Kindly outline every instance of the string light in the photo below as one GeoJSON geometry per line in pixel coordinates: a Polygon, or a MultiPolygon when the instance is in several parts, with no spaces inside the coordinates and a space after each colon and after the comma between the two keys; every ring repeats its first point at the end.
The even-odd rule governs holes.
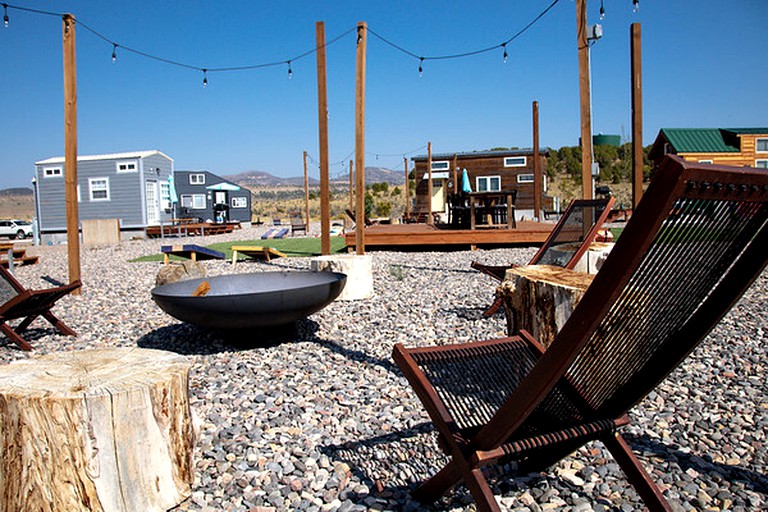
{"type": "Polygon", "coordinates": [[[4,11],[4,18],[3,16],[4,26],[6,28],[8,28],[9,24],[9,18],[7,10],[8,9],[8,5],[5,3],[3,3],[4,11]]]}
{"type": "Polygon", "coordinates": [[[636,13],[638,12],[640,7],[639,4],[639,0],[632,0],[633,2],[633,12],[636,13]]]}
{"type": "Polygon", "coordinates": [[[418,67],[419,77],[421,77],[423,76],[423,65],[424,57],[421,57],[420,60],[419,69],[418,67]]]}
{"type": "Polygon", "coordinates": [[[506,43],[504,43],[503,45],[502,43],[503,51],[503,63],[506,64],[508,59],[508,55],[506,47],[506,43]]]}
{"type": "Polygon", "coordinates": [[[116,50],[117,50],[118,45],[115,43],[113,43],[113,49],[111,57],[113,63],[115,63],[117,58],[116,50]]]}
{"type": "Polygon", "coordinates": [[[603,0],[601,0],[599,12],[599,17],[601,21],[604,20],[605,16],[605,10],[603,2],[603,0]]]}
{"type": "Polygon", "coordinates": [[[202,70],[204,78],[203,79],[203,87],[207,87],[208,83],[207,74],[207,69],[203,68],[202,70]]]}
{"type": "Polygon", "coordinates": [[[291,79],[292,77],[292,73],[291,60],[287,61],[288,69],[288,78],[291,79]]]}

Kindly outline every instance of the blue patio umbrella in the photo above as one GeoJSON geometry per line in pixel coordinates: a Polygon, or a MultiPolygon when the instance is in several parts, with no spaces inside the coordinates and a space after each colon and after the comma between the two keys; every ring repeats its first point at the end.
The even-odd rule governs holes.
{"type": "Polygon", "coordinates": [[[173,173],[172,173],[168,176],[168,180],[170,192],[170,202],[173,204],[178,203],[178,196],[175,187],[175,183],[173,173]]]}
{"type": "Polygon", "coordinates": [[[472,191],[466,167],[464,168],[462,172],[462,176],[461,189],[463,192],[469,193],[473,192],[472,191]]]}

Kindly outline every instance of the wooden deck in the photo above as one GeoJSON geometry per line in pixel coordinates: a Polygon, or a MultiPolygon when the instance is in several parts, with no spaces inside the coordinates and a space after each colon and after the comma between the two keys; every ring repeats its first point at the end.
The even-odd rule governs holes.
{"type": "Polygon", "coordinates": [[[148,226],[145,230],[147,238],[172,237],[197,236],[215,235],[220,234],[229,233],[236,229],[242,228],[238,221],[218,224],[208,223],[184,223],[169,225],[163,225],[161,230],[161,226],[148,226]]]}
{"type": "MultiPolygon", "coordinates": [[[[489,246],[498,247],[518,245],[536,245],[544,242],[555,224],[526,221],[519,221],[516,228],[512,229],[501,228],[491,229],[460,230],[424,224],[413,224],[373,225],[365,228],[365,248],[376,248],[430,246],[444,246],[458,249],[459,246],[470,247],[485,247],[489,246]]],[[[347,248],[354,248],[356,243],[356,235],[354,231],[345,235],[347,248]]]]}

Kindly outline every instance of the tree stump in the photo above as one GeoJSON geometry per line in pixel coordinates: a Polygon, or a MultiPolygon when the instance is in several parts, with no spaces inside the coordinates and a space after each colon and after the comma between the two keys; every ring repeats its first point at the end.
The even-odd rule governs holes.
{"type": "Polygon", "coordinates": [[[0,367],[0,492],[0,511],[164,511],[178,504],[189,495],[193,474],[192,452],[194,444],[194,434],[188,398],[188,371],[191,365],[186,358],[163,351],[135,348],[118,348],[59,353],[11,363],[0,367]]]}
{"type": "Polygon", "coordinates": [[[496,292],[502,296],[507,322],[509,336],[522,329],[529,331],[543,346],[548,347],[567,320],[582,297],[584,292],[591,283],[594,276],[550,265],[528,265],[508,269],[504,280],[496,292]]]}

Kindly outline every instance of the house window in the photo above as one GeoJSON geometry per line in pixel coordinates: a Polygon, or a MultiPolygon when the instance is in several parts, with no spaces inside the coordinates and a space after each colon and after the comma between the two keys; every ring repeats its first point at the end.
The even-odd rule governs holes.
{"type": "Polygon", "coordinates": [[[191,195],[181,195],[181,206],[185,208],[194,209],[206,209],[206,198],[204,194],[195,194],[191,195]]]}
{"type": "Polygon", "coordinates": [[[525,156],[519,156],[515,157],[504,157],[504,167],[522,167],[526,166],[527,160],[525,156]]]}
{"type": "Polygon", "coordinates": [[[518,184],[522,184],[533,183],[534,181],[534,174],[532,173],[528,173],[524,174],[521,174],[517,175],[517,182],[518,184]]]}
{"type": "Polygon", "coordinates": [[[486,192],[501,191],[501,181],[500,176],[484,176],[476,178],[476,187],[478,192],[486,192]]]}
{"type": "Polygon", "coordinates": [[[768,169],[768,159],[757,159],[759,160],[755,160],[755,167],[757,168],[761,168],[768,169]]]}
{"type": "Polygon", "coordinates": [[[162,209],[168,210],[172,209],[171,195],[170,188],[170,183],[160,183],[160,200],[162,209]]]}
{"type": "Polygon", "coordinates": [[[61,177],[62,175],[62,168],[60,167],[47,167],[49,168],[44,168],[43,173],[44,177],[61,177]]]}
{"type": "Polygon", "coordinates": [[[201,174],[190,174],[189,177],[189,183],[192,185],[204,185],[205,183],[205,174],[199,173],[201,174]]]}
{"type": "Polygon", "coordinates": [[[702,159],[704,160],[699,160],[698,163],[712,164],[713,162],[713,160],[709,159],[702,159]]]}
{"type": "Polygon", "coordinates": [[[80,203],[81,201],[81,188],[79,184],[76,186],[77,198],[77,202],[80,203]]]}
{"type": "Polygon", "coordinates": [[[433,171],[445,171],[450,169],[450,165],[449,161],[433,161],[431,165],[432,172],[433,171]]]}
{"type": "Polygon", "coordinates": [[[757,138],[756,141],[756,151],[759,152],[768,152],[768,138],[757,138]]]}
{"type": "Polygon", "coordinates": [[[131,172],[136,172],[138,167],[136,161],[126,161],[122,162],[116,162],[116,170],[118,173],[131,172]]]}
{"type": "Polygon", "coordinates": [[[234,208],[246,208],[247,206],[247,198],[245,197],[232,197],[231,200],[231,207],[234,208]]]}
{"type": "Polygon", "coordinates": [[[109,179],[107,178],[89,178],[89,187],[90,201],[110,201],[109,179]]]}

